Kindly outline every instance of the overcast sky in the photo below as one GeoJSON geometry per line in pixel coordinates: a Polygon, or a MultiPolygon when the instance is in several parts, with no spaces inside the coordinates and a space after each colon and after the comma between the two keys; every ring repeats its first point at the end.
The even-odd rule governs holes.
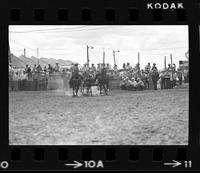
{"type": "Polygon", "coordinates": [[[164,56],[167,56],[167,64],[170,63],[170,54],[173,54],[173,61],[178,66],[179,60],[186,60],[185,54],[188,50],[188,26],[184,25],[140,25],[136,26],[130,25],[64,25],[26,25],[9,25],[9,40],[11,53],[19,56],[23,54],[23,48],[26,48],[26,54],[28,57],[37,56],[37,48],[39,48],[39,57],[70,60],[78,62],[82,65],[82,64],[86,63],[87,56],[86,45],[92,46],[95,48],[89,50],[90,63],[102,63],[103,59],[103,50],[104,48],[106,57],[105,62],[114,65],[112,50],[119,50],[120,52],[116,54],[117,63],[121,67],[123,63],[129,62],[133,66],[138,62],[138,52],[140,52],[140,64],[142,68],[149,62],[151,63],[155,63],[159,69],[164,67],[164,56]]]}

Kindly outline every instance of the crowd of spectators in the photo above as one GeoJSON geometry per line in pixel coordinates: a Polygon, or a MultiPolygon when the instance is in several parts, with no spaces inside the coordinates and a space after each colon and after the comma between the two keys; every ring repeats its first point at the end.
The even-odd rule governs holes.
{"type": "Polygon", "coordinates": [[[152,89],[157,90],[157,86],[159,86],[161,90],[162,89],[171,89],[182,85],[182,82],[188,82],[189,77],[189,73],[187,68],[183,70],[179,68],[180,69],[176,69],[176,65],[174,63],[173,65],[169,64],[167,68],[163,70],[159,71],[158,70],[155,63],[154,62],[152,68],[150,63],[147,64],[144,69],[140,69],[139,63],[138,65],[137,63],[133,69],[128,62],[127,64],[123,63],[123,69],[125,69],[122,74],[123,81],[120,85],[121,89],[133,90],[137,90],[152,89]]]}
{"type": "Polygon", "coordinates": [[[9,68],[9,76],[10,90],[18,90],[23,87],[26,81],[33,81],[36,89],[34,90],[38,90],[39,79],[42,75],[43,84],[44,82],[46,87],[48,84],[48,76],[55,72],[59,72],[63,73],[67,71],[73,72],[77,69],[82,75],[90,75],[95,76],[98,72],[99,74],[104,67],[112,80],[116,78],[123,80],[120,85],[121,89],[134,90],[157,89],[157,83],[159,83],[161,89],[170,89],[182,84],[183,81],[186,82],[188,81],[188,75],[189,77],[188,69],[182,70],[176,68],[175,64],[168,64],[168,66],[165,70],[159,71],[158,70],[154,62],[152,67],[150,63],[148,63],[143,70],[138,63],[133,68],[128,62],[123,64],[122,68],[118,68],[116,64],[111,69],[111,65],[107,63],[108,64],[98,63],[95,67],[95,64],[91,64],[91,66],[85,64],[81,67],[76,63],[72,63],[70,67],[61,68],[57,62],[54,67],[50,64],[48,64],[48,67],[44,66],[43,69],[40,64],[36,65],[35,63],[33,67],[31,67],[28,65],[22,70],[15,70],[10,63],[9,68]]]}

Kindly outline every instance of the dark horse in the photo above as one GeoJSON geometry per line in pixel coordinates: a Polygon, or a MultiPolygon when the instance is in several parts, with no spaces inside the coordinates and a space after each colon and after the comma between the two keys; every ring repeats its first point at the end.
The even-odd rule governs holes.
{"type": "Polygon", "coordinates": [[[96,73],[95,81],[97,81],[97,83],[100,89],[100,95],[102,95],[102,88],[107,96],[108,95],[109,83],[109,77],[106,73],[106,69],[102,69],[102,72],[97,74],[96,73]]]}
{"type": "Polygon", "coordinates": [[[80,74],[76,73],[72,74],[72,77],[71,77],[69,82],[70,86],[70,88],[74,89],[73,90],[73,96],[77,96],[78,95],[78,91],[81,85],[82,80],[82,76],[80,74]]]}

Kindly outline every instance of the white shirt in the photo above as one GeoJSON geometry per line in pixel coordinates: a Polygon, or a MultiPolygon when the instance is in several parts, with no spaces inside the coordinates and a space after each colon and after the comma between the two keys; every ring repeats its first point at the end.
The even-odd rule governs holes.
{"type": "Polygon", "coordinates": [[[20,76],[20,78],[21,80],[26,79],[27,79],[27,74],[23,74],[23,72],[20,76]]]}

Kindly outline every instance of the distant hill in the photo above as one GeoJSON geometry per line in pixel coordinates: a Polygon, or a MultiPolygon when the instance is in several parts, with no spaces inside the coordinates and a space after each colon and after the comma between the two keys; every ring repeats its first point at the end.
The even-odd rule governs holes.
{"type": "Polygon", "coordinates": [[[29,58],[22,55],[20,57],[14,56],[16,55],[11,54],[11,62],[13,66],[14,67],[18,67],[16,68],[22,67],[26,67],[26,63],[27,64],[32,67],[33,67],[35,63],[37,65],[39,63],[43,69],[45,65],[47,68],[49,63],[50,64],[54,67],[57,64],[55,63],[59,63],[60,66],[68,66],[72,64],[70,63],[75,63],[69,60],[57,59],[59,60],[57,60],[53,58],[44,58],[46,57],[37,58],[33,56],[32,56],[29,58]]]}

